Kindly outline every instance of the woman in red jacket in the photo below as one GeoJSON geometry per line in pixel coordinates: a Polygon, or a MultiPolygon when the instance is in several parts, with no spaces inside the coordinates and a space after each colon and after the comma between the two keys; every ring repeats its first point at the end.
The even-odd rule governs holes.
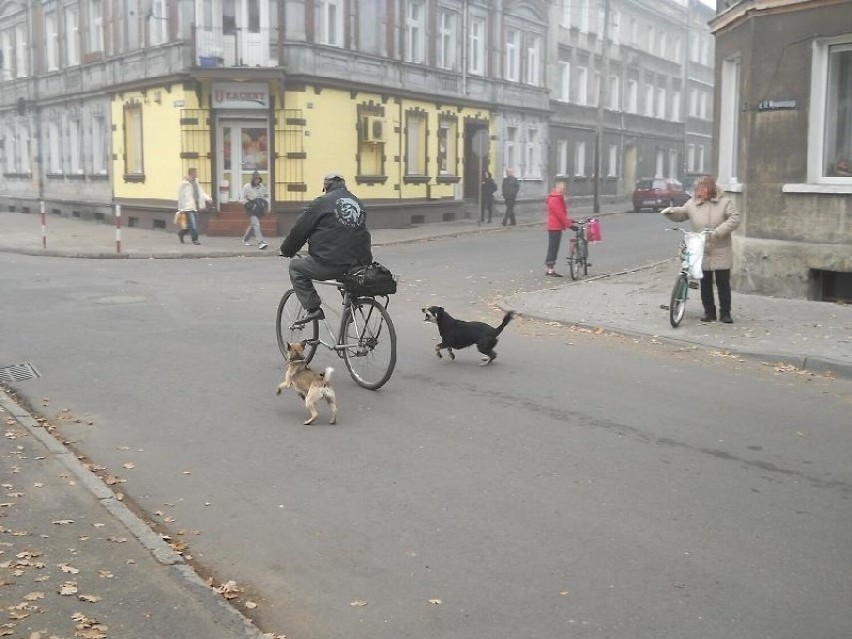
{"type": "Polygon", "coordinates": [[[548,236],[548,246],[546,260],[546,276],[555,277],[562,277],[555,270],[555,266],[563,230],[572,226],[572,222],[568,214],[565,200],[566,186],[564,182],[557,182],[553,190],[548,196],[547,200],[548,218],[547,224],[548,236]]]}

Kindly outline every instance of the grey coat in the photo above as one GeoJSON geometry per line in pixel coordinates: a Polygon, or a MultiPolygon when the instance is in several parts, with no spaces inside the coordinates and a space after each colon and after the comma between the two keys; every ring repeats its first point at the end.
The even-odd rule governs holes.
{"type": "Polygon", "coordinates": [[[708,200],[701,200],[694,197],[689,200],[681,207],[669,207],[661,212],[668,218],[677,222],[689,221],[693,231],[701,231],[708,228],[713,229],[713,233],[707,239],[702,265],[703,271],[730,270],[733,264],[733,257],[731,233],[740,225],[740,215],[733,207],[731,200],[726,197],[722,196],[708,200]]]}

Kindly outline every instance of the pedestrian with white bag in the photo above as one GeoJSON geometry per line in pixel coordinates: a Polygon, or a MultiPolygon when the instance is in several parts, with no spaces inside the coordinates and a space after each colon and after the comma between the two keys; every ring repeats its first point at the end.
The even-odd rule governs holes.
{"type": "MultiPolygon", "coordinates": [[[[670,207],[663,209],[661,213],[675,222],[689,221],[694,232],[707,230],[711,231],[700,236],[706,238],[701,263],[700,286],[704,315],[700,321],[708,322],[717,320],[717,309],[714,293],[714,281],[718,290],[719,306],[719,320],[724,323],[734,323],[731,314],[731,300],[730,273],[733,263],[733,255],[731,234],[740,224],[740,214],[734,208],[730,199],[720,194],[715,179],[711,176],[704,176],[696,183],[695,195],[681,207],[670,207]]],[[[693,277],[698,273],[690,272],[693,277]]]]}

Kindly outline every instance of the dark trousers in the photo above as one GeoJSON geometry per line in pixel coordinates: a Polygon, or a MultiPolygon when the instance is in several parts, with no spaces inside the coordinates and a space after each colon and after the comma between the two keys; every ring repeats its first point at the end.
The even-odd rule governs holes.
{"type": "Polygon", "coordinates": [[[714,280],[718,290],[719,306],[720,316],[730,315],[731,305],[730,269],[710,271],[703,271],[703,275],[700,286],[702,303],[704,308],[705,314],[716,319],[716,309],[713,286],[714,280]]]}
{"type": "Polygon", "coordinates": [[[304,257],[291,259],[289,266],[289,275],[295,292],[303,307],[308,311],[320,308],[321,304],[321,299],[313,283],[314,280],[324,281],[341,277],[349,268],[325,264],[308,255],[304,257]]]}
{"type": "MultiPolygon", "coordinates": [[[[188,230],[191,236],[192,242],[197,242],[199,238],[197,220],[197,211],[185,211],[189,228],[188,230]]],[[[181,240],[186,234],[188,229],[181,229],[178,233],[181,240]]]]}
{"type": "Polygon", "coordinates": [[[512,225],[516,225],[516,220],[514,211],[515,205],[515,199],[506,199],[505,201],[506,209],[502,223],[505,227],[507,224],[512,225]]]}
{"type": "Polygon", "coordinates": [[[548,245],[546,258],[545,262],[548,267],[554,266],[557,259],[559,247],[561,243],[563,231],[559,230],[548,230],[548,245]]]}
{"type": "Polygon", "coordinates": [[[494,203],[493,198],[487,198],[482,201],[481,205],[481,209],[480,222],[485,221],[485,214],[487,210],[487,222],[491,223],[493,212],[493,205],[494,203]]]}

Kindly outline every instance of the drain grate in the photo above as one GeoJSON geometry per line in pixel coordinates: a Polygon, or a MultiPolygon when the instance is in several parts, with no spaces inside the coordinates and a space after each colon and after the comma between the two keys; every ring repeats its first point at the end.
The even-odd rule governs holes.
{"type": "Polygon", "coordinates": [[[3,367],[0,367],[0,382],[12,383],[18,381],[22,381],[40,377],[40,375],[31,363],[27,362],[3,367]]]}

